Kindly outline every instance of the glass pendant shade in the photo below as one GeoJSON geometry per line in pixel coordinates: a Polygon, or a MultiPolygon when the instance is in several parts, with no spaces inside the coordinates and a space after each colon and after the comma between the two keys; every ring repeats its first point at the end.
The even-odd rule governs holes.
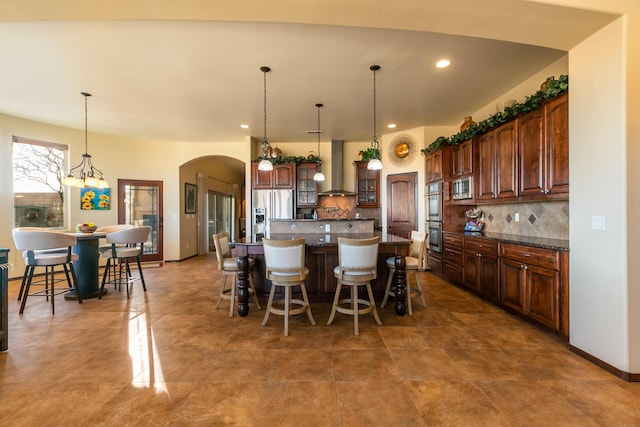
{"type": "Polygon", "coordinates": [[[323,173],[320,171],[319,171],[314,174],[313,180],[317,182],[321,182],[325,181],[325,177],[323,173]]]}
{"type": "Polygon", "coordinates": [[[273,170],[273,166],[272,162],[266,159],[263,159],[259,162],[258,166],[258,170],[265,171],[269,171],[273,170]]]}
{"type": "Polygon", "coordinates": [[[380,170],[382,169],[382,165],[381,160],[380,160],[376,158],[374,159],[369,160],[367,165],[367,169],[370,170],[380,170]]]}

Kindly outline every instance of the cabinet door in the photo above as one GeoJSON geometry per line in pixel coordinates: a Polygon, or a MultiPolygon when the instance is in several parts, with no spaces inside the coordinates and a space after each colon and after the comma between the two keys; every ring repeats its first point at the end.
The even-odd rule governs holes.
{"type": "Polygon", "coordinates": [[[465,250],[464,255],[464,285],[467,287],[476,291],[480,291],[480,281],[481,259],[481,255],[473,251],[465,250]]]}
{"type": "Polygon", "coordinates": [[[443,150],[438,150],[433,153],[433,181],[443,180],[443,150]]]}
{"type": "Polygon", "coordinates": [[[525,313],[525,265],[508,259],[502,259],[500,262],[500,302],[505,306],[513,309],[521,313],[525,313]]]}
{"type": "Polygon", "coordinates": [[[356,169],[356,187],[357,195],[356,202],[359,207],[378,207],[379,201],[379,185],[380,175],[379,170],[367,170],[367,161],[357,161],[354,162],[356,169]]]}
{"type": "Polygon", "coordinates": [[[273,188],[282,189],[293,189],[295,181],[295,163],[287,163],[274,166],[273,173],[273,188]]]}
{"type": "Polygon", "coordinates": [[[498,199],[511,199],[517,197],[518,193],[517,184],[517,151],[518,147],[517,140],[517,121],[514,120],[500,127],[495,130],[495,151],[496,155],[495,170],[495,197],[498,199]]]}
{"type": "Polygon", "coordinates": [[[495,191],[494,187],[495,179],[495,136],[494,132],[488,132],[482,135],[481,135],[478,141],[478,152],[477,185],[477,200],[491,200],[495,198],[495,191]]]}
{"type": "Polygon", "coordinates": [[[258,170],[258,162],[252,162],[252,189],[271,189],[273,185],[273,176],[272,171],[262,171],[258,170]]]}
{"type": "Polygon", "coordinates": [[[531,318],[555,330],[559,330],[559,272],[534,266],[526,266],[526,302],[525,313],[531,318]]]}
{"type": "Polygon", "coordinates": [[[479,289],[481,294],[488,300],[492,302],[499,302],[499,290],[498,257],[483,255],[480,257],[479,284],[479,289]]]}
{"type": "Polygon", "coordinates": [[[317,207],[318,196],[317,195],[317,182],[313,180],[314,174],[318,171],[318,167],[317,163],[300,163],[297,168],[296,179],[297,183],[296,187],[297,193],[297,207],[310,207],[312,208],[317,207]]]}
{"type": "Polygon", "coordinates": [[[468,140],[460,144],[460,160],[459,158],[461,174],[459,175],[468,175],[473,173],[473,140],[468,140]]]}
{"type": "Polygon", "coordinates": [[[434,181],[434,174],[433,157],[433,153],[431,153],[425,156],[425,177],[426,183],[429,183],[434,181]]]}
{"type": "Polygon", "coordinates": [[[461,145],[456,145],[451,148],[451,173],[452,177],[458,177],[463,175],[463,156],[462,149],[461,145]]]}
{"type": "Polygon", "coordinates": [[[519,146],[519,193],[521,197],[531,196],[532,197],[538,197],[545,192],[545,152],[544,129],[544,117],[542,109],[537,109],[521,117],[518,124],[519,146]]]}
{"type": "Polygon", "coordinates": [[[545,106],[545,133],[548,157],[547,161],[548,165],[546,191],[547,194],[557,194],[568,195],[569,189],[569,150],[568,127],[568,94],[564,94],[550,102],[545,106]]]}

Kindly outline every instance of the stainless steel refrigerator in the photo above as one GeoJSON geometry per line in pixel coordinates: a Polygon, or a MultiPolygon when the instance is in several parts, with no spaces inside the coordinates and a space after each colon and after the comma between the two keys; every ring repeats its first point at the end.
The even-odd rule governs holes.
{"type": "Polygon", "coordinates": [[[293,190],[252,190],[252,237],[253,241],[259,241],[264,237],[269,237],[269,221],[272,219],[294,219],[294,194],[293,190]]]}

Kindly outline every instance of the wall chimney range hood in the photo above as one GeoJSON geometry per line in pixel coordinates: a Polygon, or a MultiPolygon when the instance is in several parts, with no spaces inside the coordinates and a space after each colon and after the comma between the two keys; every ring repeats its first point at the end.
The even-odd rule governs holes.
{"type": "Polygon", "coordinates": [[[343,183],[343,140],[331,140],[331,154],[332,158],[331,169],[331,184],[332,188],[331,190],[317,193],[320,196],[356,196],[354,192],[344,190],[343,183]]]}

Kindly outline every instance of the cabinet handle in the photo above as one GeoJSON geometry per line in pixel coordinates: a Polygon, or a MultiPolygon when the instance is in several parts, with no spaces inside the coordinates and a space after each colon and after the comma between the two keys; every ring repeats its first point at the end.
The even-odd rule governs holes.
{"type": "Polygon", "coordinates": [[[524,270],[527,270],[528,268],[528,266],[527,265],[523,265],[521,264],[520,268],[524,270]]]}
{"type": "Polygon", "coordinates": [[[477,258],[478,257],[481,257],[483,255],[479,253],[476,253],[477,258]]]}
{"type": "Polygon", "coordinates": [[[530,254],[528,253],[524,253],[523,256],[528,257],[530,257],[530,254]]]}

